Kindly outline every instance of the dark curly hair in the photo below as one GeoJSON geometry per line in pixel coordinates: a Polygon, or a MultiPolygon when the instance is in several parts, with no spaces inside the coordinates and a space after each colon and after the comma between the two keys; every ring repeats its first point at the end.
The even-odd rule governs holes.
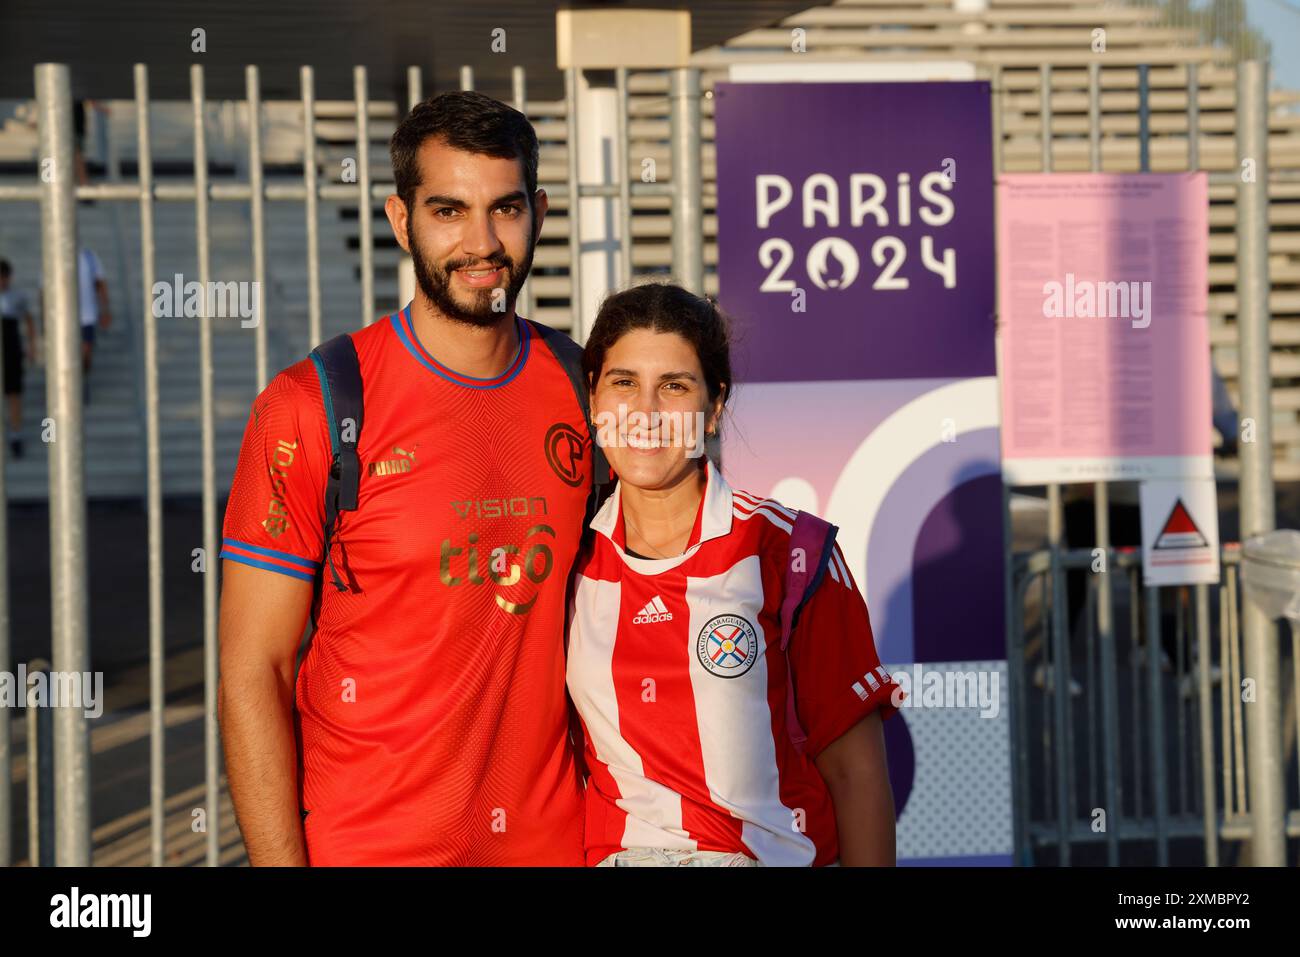
{"type": "Polygon", "coordinates": [[[521,159],[530,211],[537,186],[539,150],[536,132],[525,115],[500,101],[475,91],[453,91],[436,95],[415,106],[399,124],[390,141],[390,153],[397,193],[409,210],[413,204],[416,190],[420,186],[419,149],[428,137],[439,137],[453,149],[505,159],[521,159]]]}
{"type": "Polygon", "coordinates": [[[584,348],[583,371],[590,387],[594,387],[608,351],[623,336],[636,329],[647,329],[659,333],[676,333],[689,342],[695,350],[704,374],[710,404],[725,390],[724,407],[732,392],[731,343],[730,321],[711,298],[697,296],[679,285],[665,282],[652,282],[636,285],[610,295],[602,302],[584,348]]]}

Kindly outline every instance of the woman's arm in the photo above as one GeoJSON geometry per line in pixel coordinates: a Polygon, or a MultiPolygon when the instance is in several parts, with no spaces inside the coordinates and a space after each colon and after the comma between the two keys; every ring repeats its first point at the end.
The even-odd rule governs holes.
{"type": "Polygon", "coordinates": [[[894,866],[896,862],[895,833],[895,810],[888,776],[881,714],[877,711],[868,715],[823,749],[813,760],[828,787],[835,810],[841,866],[894,866]]]}

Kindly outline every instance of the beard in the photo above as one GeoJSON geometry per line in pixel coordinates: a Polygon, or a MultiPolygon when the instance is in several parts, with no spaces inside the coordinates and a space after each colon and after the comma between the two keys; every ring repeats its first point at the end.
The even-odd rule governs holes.
{"type": "Polygon", "coordinates": [[[423,293],[442,314],[451,320],[478,327],[493,326],[513,311],[519,293],[531,269],[536,243],[531,237],[524,260],[518,263],[503,252],[487,262],[472,260],[450,260],[438,264],[424,256],[411,216],[408,220],[408,236],[417,284],[423,293]],[[486,268],[505,268],[505,275],[503,308],[493,309],[496,289],[488,287],[463,291],[458,299],[451,287],[453,272],[457,269],[480,266],[486,268]]]}

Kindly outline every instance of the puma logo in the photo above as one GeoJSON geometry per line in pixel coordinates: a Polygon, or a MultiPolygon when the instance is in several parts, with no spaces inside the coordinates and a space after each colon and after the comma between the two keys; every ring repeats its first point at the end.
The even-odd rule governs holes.
{"type": "Polygon", "coordinates": [[[368,474],[372,476],[378,476],[409,472],[414,468],[415,460],[415,450],[418,446],[417,442],[409,452],[396,445],[392,447],[392,452],[401,458],[384,460],[368,463],[368,474]]]}

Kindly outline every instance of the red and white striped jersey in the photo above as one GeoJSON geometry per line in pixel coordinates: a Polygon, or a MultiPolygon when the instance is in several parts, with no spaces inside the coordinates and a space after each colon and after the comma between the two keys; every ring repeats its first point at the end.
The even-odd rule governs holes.
{"type": "Polygon", "coordinates": [[[585,844],[588,866],[625,847],[744,852],[765,865],[825,865],[838,857],[834,811],[829,793],[812,759],[871,711],[894,714],[891,693],[898,686],[879,663],[866,606],[836,545],[822,583],[802,611],[789,648],[798,716],[808,736],[803,755],[794,750],[786,727],[787,661],[780,649],[780,616],[794,512],[776,502],[732,489],[711,463],[705,463],[706,487],[686,551],[671,559],[646,559],[628,555],[618,486],[592,521],[594,545],[579,558],[570,612],[567,682],[584,730],[587,769],[585,844]]]}

